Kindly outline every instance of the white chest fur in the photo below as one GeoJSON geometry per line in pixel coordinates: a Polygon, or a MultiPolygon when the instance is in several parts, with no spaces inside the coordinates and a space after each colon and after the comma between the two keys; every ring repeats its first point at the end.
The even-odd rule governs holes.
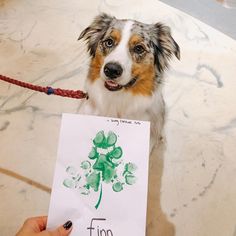
{"type": "Polygon", "coordinates": [[[162,127],[163,129],[165,111],[164,108],[164,103],[160,89],[155,93],[151,96],[138,96],[128,92],[120,91],[113,92],[109,91],[105,88],[102,80],[97,80],[92,83],[87,82],[86,89],[89,95],[89,99],[82,102],[79,112],[81,114],[93,115],[113,117],[120,118],[129,119],[151,121],[151,135],[150,152],[157,141],[162,135],[162,127]]]}

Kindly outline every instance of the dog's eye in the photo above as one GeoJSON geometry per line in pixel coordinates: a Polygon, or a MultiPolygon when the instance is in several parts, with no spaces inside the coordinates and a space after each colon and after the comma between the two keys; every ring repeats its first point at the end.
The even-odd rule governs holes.
{"type": "Polygon", "coordinates": [[[108,48],[112,48],[114,46],[114,42],[113,39],[110,38],[108,39],[103,42],[104,46],[108,48]]]}
{"type": "Polygon", "coordinates": [[[145,50],[144,46],[140,45],[136,45],[133,50],[134,50],[135,53],[140,54],[144,53],[145,51],[145,50]]]}

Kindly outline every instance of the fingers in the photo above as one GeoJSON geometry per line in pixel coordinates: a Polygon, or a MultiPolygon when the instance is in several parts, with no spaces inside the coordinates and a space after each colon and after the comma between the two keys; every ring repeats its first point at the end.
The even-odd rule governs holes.
{"type": "Polygon", "coordinates": [[[42,231],[45,230],[47,221],[47,217],[45,216],[42,216],[38,217],[34,217],[26,219],[23,225],[16,235],[18,236],[22,236],[33,235],[42,231]]]}
{"type": "Polygon", "coordinates": [[[47,216],[38,216],[40,217],[35,217],[31,219],[34,220],[38,227],[40,231],[41,233],[41,231],[46,229],[47,221],[47,216]]]}
{"type": "Polygon", "coordinates": [[[48,216],[41,216],[39,217],[35,217],[27,219],[22,227],[16,235],[19,236],[28,236],[39,235],[39,233],[43,236],[67,236],[71,233],[72,227],[72,222],[70,221],[68,221],[63,225],[57,228],[56,230],[52,231],[46,231],[47,217],[48,216]]]}
{"type": "Polygon", "coordinates": [[[23,225],[25,229],[33,230],[33,232],[42,232],[40,231],[45,230],[47,222],[47,216],[38,216],[40,217],[36,217],[28,218],[29,219],[25,220],[24,225],[23,225]]]}
{"type": "Polygon", "coordinates": [[[65,224],[57,228],[56,230],[50,232],[52,233],[49,235],[56,236],[65,236],[69,235],[72,229],[72,223],[71,221],[67,221],[65,224]]]}

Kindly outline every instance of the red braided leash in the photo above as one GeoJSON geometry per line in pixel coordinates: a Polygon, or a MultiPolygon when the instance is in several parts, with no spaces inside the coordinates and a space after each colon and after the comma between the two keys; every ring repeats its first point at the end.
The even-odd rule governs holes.
{"type": "Polygon", "coordinates": [[[44,87],[31,84],[13,79],[6,76],[0,75],[0,80],[22,87],[30,89],[35,91],[47,93],[45,94],[50,95],[52,94],[64,97],[74,98],[77,99],[81,99],[85,98],[88,99],[88,94],[83,92],[84,91],[76,90],[77,91],[72,90],[68,90],[57,88],[56,89],[51,87],[44,87]]]}

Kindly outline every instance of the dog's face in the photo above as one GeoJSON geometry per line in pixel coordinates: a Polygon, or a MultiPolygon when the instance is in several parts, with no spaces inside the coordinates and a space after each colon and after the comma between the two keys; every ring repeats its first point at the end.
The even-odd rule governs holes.
{"type": "Polygon", "coordinates": [[[169,28],[160,23],[154,24],[146,24],[135,21],[127,20],[119,20],[105,14],[103,14],[96,17],[92,24],[81,33],[79,39],[84,38],[87,40],[89,52],[92,58],[89,74],[89,78],[92,82],[99,79],[103,80],[104,88],[112,92],[120,91],[131,92],[138,95],[151,96],[161,81],[163,72],[168,66],[168,61],[174,54],[179,60],[180,56],[179,47],[172,37],[169,28]]]}

